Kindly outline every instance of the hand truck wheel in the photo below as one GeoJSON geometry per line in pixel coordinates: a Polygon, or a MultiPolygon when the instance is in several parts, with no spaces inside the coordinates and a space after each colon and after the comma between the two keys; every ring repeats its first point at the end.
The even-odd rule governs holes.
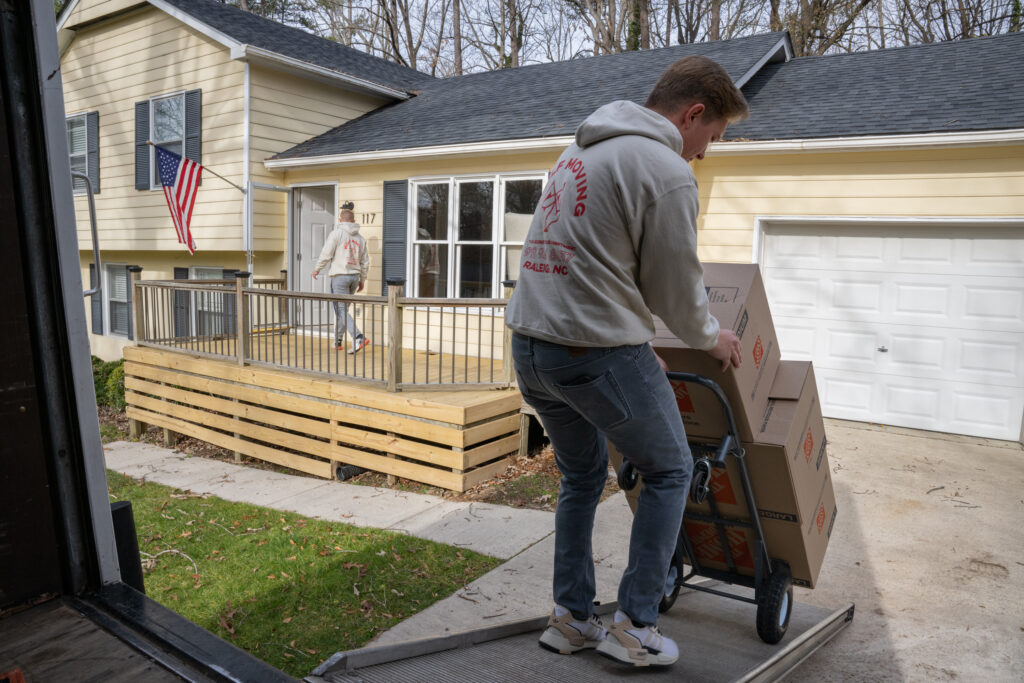
{"type": "Polygon", "coordinates": [[[617,471],[617,481],[621,490],[625,491],[629,491],[636,487],[639,480],[639,475],[634,465],[625,459],[617,471]]]}
{"type": "Polygon", "coordinates": [[[784,564],[778,563],[768,579],[762,595],[757,596],[757,603],[756,626],[759,637],[768,644],[778,643],[784,636],[788,627],[792,610],[793,600],[792,579],[790,569],[784,564]]]}
{"type": "Polygon", "coordinates": [[[694,462],[690,490],[690,499],[696,504],[702,504],[706,499],[710,491],[711,465],[710,460],[706,457],[699,457],[694,462]]]}

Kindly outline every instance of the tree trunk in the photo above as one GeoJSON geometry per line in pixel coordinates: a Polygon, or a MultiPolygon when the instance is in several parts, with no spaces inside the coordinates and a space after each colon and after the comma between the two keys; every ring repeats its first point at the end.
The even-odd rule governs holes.
{"type": "Polygon", "coordinates": [[[711,5],[711,12],[709,38],[710,41],[719,41],[721,38],[720,26],[721,20],[721,0],[712,0],[711,5]]]}
{"type": "Polygon", "coordinates": [[[453,37],[454,65],[455,75],[462,75],[463,71],[462,56],[461,7],[461,0],[453,0],[453,13],[452,17],[453,27],[453,37]]]}

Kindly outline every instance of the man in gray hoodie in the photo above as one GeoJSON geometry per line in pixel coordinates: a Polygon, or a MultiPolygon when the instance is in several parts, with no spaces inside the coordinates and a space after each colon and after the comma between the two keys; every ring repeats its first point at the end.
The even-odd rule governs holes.
{"type": "MultiPolygon", "coordinates": [[[[354,212],[349,208],[343,208],[339,214],[340,221],[334,228],[326,240],[311,276],[316,279],[320,271],[330,263],[331,293],[349,295],[362,291],[368,274],[370,262],[366,241],[359,233],[360,225],[354,221],[354,212]]],[[[343,337],[346,330],[351,341],[348,353],[352,355],[371,343],[359,329],[349,310],[349,303],[339,301],[334,304],[336,315],[335,350],[343,350],[343,337]]]]}
{"type": "Polygon", "coordinates": [[[720,65],[702,56],[678,60],[661,76],[644,106],[621,100],[601,107],[579,126],[574,139],[553,168],[524,245],[518,282],[508,306],[506,324],[513,330],[512,351],[519,387],[525,401],[535,408],[552,443],[562,480],[557,509],[553,589],[556,606],[540,641],[543,647],[566,654],[592,646],[605,655],[636,666],[672,664],[679,656],[676,644],[656,630],[657,614],[680,528],[693,464],[680,415],[662,363],[648,343],[654,336],[653,312],[681,339],[722,362],[723,369],[740,364],[740,340],[710,315],[697,252],[698,190],[689,162],[703,158],[708,144],[721,138],[728,124],[747,115],[747,102],[720,65]],[[596,508],[608,475],[607,438],[635,465],[644,482],[632,528],[628,563],[617,594],[620,608],[607,628],[592,616],[595,589],[591,539],[596,508]]]}

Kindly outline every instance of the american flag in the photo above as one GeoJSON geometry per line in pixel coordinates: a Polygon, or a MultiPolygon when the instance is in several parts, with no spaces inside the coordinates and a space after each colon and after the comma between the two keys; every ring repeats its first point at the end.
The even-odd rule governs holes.
{"type": "Polygon", "coordinates": [[[179,243],[185,244],[191,255],[196,249],[189,227],[197,189],[203,168],[200,164],[156,145],[157,163],[161,183],[178,237],[179,243]]]}

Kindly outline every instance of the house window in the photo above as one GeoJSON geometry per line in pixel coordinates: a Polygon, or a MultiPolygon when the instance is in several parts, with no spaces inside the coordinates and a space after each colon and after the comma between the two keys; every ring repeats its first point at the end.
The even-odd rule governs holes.
{"type": "MultiPolygon", "coordinates": [[[[234,290],[229,295],[223,292],[203,291],[192,292],[195,303],[193,310],[193,327],[199,335],[215,335],[224,334],[226,330],[225,317],[227,310],[224,299],[228,296],[235,297],[234,290]]],[[[223,267],[191,267],[190,272],[190,279],[197,280],[225,280],[223,267]]]]}
{"type": "Polygon", "coordinates": [[[411,182],[411,262],[415,296],[433,298],[493,298],[501,295],[500,281],[517,277],[522,246],[545,180],[543,173],[529,176],[509,175],[419,180],[411,182]]]}
{"type": "MultiPolygon", "coordinates": [[[[88,177],[94,193],[99,192],[98,133],[98,112],[89,112],[66,117],[66,132],[70,166],[71,172],[84,174],[88,177]]],[[[72,177],[74,195],[85,194],[86,189],[85,181],[79,178],[72,177]]]]}
{"type": "MultiPolygon", "coordinates": [[[[181,156],[185,156],[184,152],[185,130],[185,94],[168,96],[150,99],[150,120],[151,141],[160,146],[181,156]]],[[[161,189],[159,172],[157,168],[155,150],[150,149],[150,167],[151,189],[161,189]]]]}
{"type": "Polygon", "coordinates": [[[129,336],[128,270],[124,265],[104,264],[105,281],[103,289],[107,313],[106,319],[107,323],[106,333],[111,335],[124,336],[129,336]]]}

